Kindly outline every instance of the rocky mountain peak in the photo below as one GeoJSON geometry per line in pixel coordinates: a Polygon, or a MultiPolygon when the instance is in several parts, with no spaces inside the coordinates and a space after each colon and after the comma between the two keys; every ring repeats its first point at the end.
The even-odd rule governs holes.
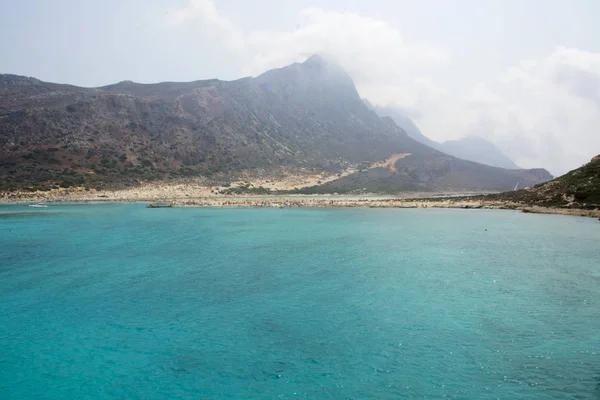
{"type": "Polygon", "coordinates": [[[4,85],[9,86],[7,85],[19,86],[34,85],[38,85],[42,83],[41,81],[35,78],[11,74],[0,74],[0,85],[4,85]]]}
{"type": "Polygon", "coordinates": [[[354,83],[347,71],[334,60],[330,58],[319,55],[313,55],[306,60],[302,65],[304,71],[312,74],[312,77],[320,80],[325,83],[343,84],[348,86],[355,87],[354,83]]]}
{"type": "Polygon", "coordinates": [[[303,62],[303,65],[308,66],[318,67],[322,67],[326,66],[327,62],[324,57],[318,54],[313,54],[315,55],[310,56],[307,60],[303,62]]]}
{"type": "Polygon", "coordinates": [[[268,89],[274,92],[293,92],[297,94],[301,92],[316,92],[342,96],[353,100],[360,99],[353,81],[349,74],[339,65],[333,61],[320,55],[313,55],[302,63],[294,63],[288,66],[268,71],[261,75],[255,78],[255,82],[268,89]]]}

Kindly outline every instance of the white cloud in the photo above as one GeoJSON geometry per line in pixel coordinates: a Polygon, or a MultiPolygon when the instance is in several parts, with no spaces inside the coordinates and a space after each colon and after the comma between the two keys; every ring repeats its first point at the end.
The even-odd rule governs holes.
{"type": "Polygon", "coordinates": [[[188,8],[171,11],[170,24],[200,23],[238,56],[241,75],[255,74],[301,60],[315,53],[327,54],[341,64],[353,78],[361,94],[376,104],[398,106],[409,113],[425,134],[436,140],[452,139],[472,134],[483,136],[494,142],[522,167],[547,167],[554,173],[563,173],[586,162],[600,150],[600,54],[561,47],[545,58],[524,61],[497,77],[490,77],[486,82],[473,82],[472,90],[465,90],[465,94],[450,92],[450,81],[443,86],[432,77],[447,67],[451,61],[449,51],[428,42],[407,42],[396,28],[379,19],[352,12],[327,11],[317,8],[309,8],[301,11],[296,29],[285,31],[257,30],[243,33],[227,18],[220,14],[211,0],[190,0],[188,8]]]}
{"type": "Polygon", "coordinates": [[[444,50],[428,42],[407,43],[396,29],[381,20],[350,12],[325,11],[314,7],[301,11],[301,20],[297,29],[289,32],[257,31],[250,34],[247,43],[253,54],[248,73],[258,73],[270,68],[279,67],[295,61],[300,61],[314,53],[327,54],[343,66],[353,78],[362,95],[380,102],[401,102],[406,109],[420,109],[426,107],[429,97],[438,97],[441,91],[427,76],[427,71],[445,66],[449,61],[449,54],[444,50]]]}
{"type": "Polygon", "coordinates": [[[579,166],[600,152],[600,54],[560,47],[543,59],[529,61],[509,70],[499,79],[490,80],[484,88],[477,88],[465,103],[458,106],[466,116],[464,126],[457,125],[454,129],[481,134],[497,143],[519,164],[525,167],[546,166],[559,174],[579,166]]]}
{"type": "Polygon", "coordinates": [[[170,26],[175,27],[184,25],[190,23],[197,23],[206,35],[210,35],[216,39],[220,40],[234,51],[242,51],[244,48],[244,40],[242,32],[226,17],[220,14],[212,0],[188,0],[187,6],[183,8],[171,8],[167,13],[166,23],[170,26]]]}
{"type": "Polygon", "coordinates": [[[427,42],[411,44],[404,42],[399,32],[383,21],[351,12],[334,12],[313,8],[301,11],[301,19],[298,29],[288,32],[257,31],[250,34],[249,43],[257,52],[253,65],[255,72],[269,68],[279,66],[283,63],[299,60],[314,53],[325,53],[335,58],[349,70],[360,81],[367,84],[371,81],[398,77],[398,71],[410,71],[421,67],[425,64],[446,62],[448,56],[445,51],[427,42]]]}

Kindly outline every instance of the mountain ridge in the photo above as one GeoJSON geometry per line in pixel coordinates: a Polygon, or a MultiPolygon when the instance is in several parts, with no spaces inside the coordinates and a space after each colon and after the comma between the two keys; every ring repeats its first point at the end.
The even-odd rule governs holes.
{"type": "Polygon", "coordinates": [[[380,116],[389,116],[414,139],[426,145],[459,158],[505,169],[522,169],[492,143],[486,139],[479,136],[467,136],[460,139],[437,142],[430,139],[424,135],[416,125],[412,119],[398,109],[390,107],[377,107],[370,105],[380,116]]]}
{"type": "Polygon", "coordinates": [[[145,84],[126,81],[98,88],[87,88],[43,82],[34,78],[0,75],[0,190],[47,190],[61,186],[115,187],[136,185],[146,181],[157,181],[200,176],[228,181],[243,172],[275,170],[282,167],[305,171],[321,171],[340,172],[349,167],[383,160],[397,153],[411,153],[401,164],[416,171],[407,178],[412,184],[397,186],[398,190],[414,186],[427,190],[435,190],[445,176],[435,165],[442,162],[464,166],[466,170],[475,171],[473,185],[501,189],[517,178],[534,185],[550,177],[521,170],[511,173],[483,168],[477,164],[466,164],[414,140],[390,119],[382,118],[365,106],[348,74],[340,67],[321,58],[310,57],[307,61],[268,71],[254,78],[247,77],[232,81],[210,80],[145,84]],[[491,171],[494,178],[492,183],[483,176],[491,171]],[[424,180],[418,177],[431,176],[424,180]]]}
{"type": "Polygon", "coordinates": [[[456,157],[465,159],[497,167],[509,169],[520,169],[520,167],[501,151],[492,143],[486,139],[479,136],[467,136],[460,139],[444,141],[440,144],[443,151],[456,157]]]}

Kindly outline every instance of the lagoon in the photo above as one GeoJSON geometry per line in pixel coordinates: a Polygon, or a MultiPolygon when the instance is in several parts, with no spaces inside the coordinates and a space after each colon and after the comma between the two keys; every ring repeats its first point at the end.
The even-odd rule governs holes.
{"type": "Polygon", "coordinates": [[[0,399],[226,399],[373,399],[537,399],[600,398],[600,225],[596,220],[575,217],[525,214],[511,211],[442,209],[148,209],[142,204],[105,204],[97,205],[52,205],[42,210],[19,205],[0,205],[0,399]]]}

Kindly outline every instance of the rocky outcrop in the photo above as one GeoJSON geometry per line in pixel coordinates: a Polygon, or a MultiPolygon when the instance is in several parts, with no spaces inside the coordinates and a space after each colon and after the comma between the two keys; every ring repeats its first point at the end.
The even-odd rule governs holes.
{"type": "Polygon", "coordinates": [[[562,176],[548,182],[533,187],[529,189],[505,193],[493,196],[493,198],[518,202],[523,204],[547,207],[555,207],[585,209],[600,209],[600,155],[594,157],[589,163],[562,176]]]}

